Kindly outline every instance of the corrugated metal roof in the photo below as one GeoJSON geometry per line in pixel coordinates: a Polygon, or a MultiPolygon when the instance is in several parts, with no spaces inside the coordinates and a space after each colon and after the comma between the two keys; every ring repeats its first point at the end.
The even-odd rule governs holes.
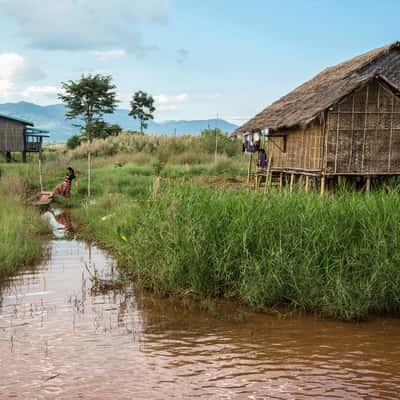
{"type": "Polygon", "coordinates": [[[29,121],[16,117],[8,115],[2,114],[0,114],[0,118],[3,118],[8,119],[22,123],[26,125],[34,126],[33,122],[29,121]]]}

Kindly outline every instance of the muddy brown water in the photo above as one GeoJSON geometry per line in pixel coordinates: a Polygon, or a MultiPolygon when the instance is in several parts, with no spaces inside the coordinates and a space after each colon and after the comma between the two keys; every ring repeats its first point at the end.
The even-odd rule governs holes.
{"type": "Polygon", "coordinates": [[[92,290],[89,272],[109,276],[115,272],[115,262],[96,246],[66,236],[73,226],[65,215],[57,212],[50,216],[56,237],[48,244],[48,258],[34,269],[24,271],[9,281],[1,291],[0,316],[0,399],[196,399],[400,399],[400,320],[388,318],[357,324],[315,319],[308,317],[279,318],[275,316],[249,312],[232,305],[197,303],[186,300],[160,299],[154,296],[137,293],[129,289],[121,293],[100,294],[92,290]]]}

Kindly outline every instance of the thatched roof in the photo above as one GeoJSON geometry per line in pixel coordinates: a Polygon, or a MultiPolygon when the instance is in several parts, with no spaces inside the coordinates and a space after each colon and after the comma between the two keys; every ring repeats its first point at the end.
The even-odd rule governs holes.
{"type": "Polygon", "coordinates": [[[240,133],[254,131],[268,128],[272,130],[287,128],[302,125],[306,125],[331,106],[348,94],[367,81],[377,76],[381,77],[394,88],[400,89],[400,41],[381,48],[375,49],[350,60],[324,70],[309,81],[303,84],[265,109],[236,130],[233,135],[240,133]]]}

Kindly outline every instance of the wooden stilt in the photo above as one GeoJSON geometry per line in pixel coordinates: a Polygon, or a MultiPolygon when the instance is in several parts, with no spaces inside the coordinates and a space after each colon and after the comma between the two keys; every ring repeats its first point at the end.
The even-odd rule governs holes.
{"type": "Polygon", "coordinates": [[[290,178],[290,192],[294,191],[293,190],[294,183],[294,179],[295,177],[293,173],[291,173],[290,178]]]}
{"type": "Polygon", "coordinates": [[[308,174],[305,178],[305,189],[307,193],[309,190],[309,177],[308,174]]]}
{"type": "Polygon", "coordinates": [[[247,182],[248,186],[250,184],[251,170],[252,157],[252,153],[251,152],[250,157],[248,163],[248,167],[247,182]]]}
{"type": "Polygon", "coordinates": [[[26,151],[23,151],[22,154],[22,162],[25,163],[27,162],[27,155],[26,151]]]}
{"type": "Polygon", "coordinates": [[[279,180],[279,184],[280,190],[282,190],[283,184],[283,172],[280,172],[279,180]]]}
{"type": "Polygon", "coordinates": [[[321,178],[320,193],[322,195],[324,195],[325,191],[325,186],[326,180],[325,176],[322,176],[321,178]]]}
{"type": "Polygon", "coordinates": [[[6,152],[6,162],[9,163],[10,163],[12,159],[11,156],[11,152],[6,152]]]}
{"type": "Polygon", "coordinates": [[[257,192],[259,185],[259,178],[257,169],[256,167],[255,176],[255,189],[257,192]]]}
{"type": "Polygon", "coordinates": [[[271,181],[270,183],[271,178],[270,176],[271,174],[270,169],[271,171],[272,156],[270,156],[268,163],[266,174],[266,178],[265,176],[266,181],[265,182],[264,193],[266,193],[269,185],[270,185],[271,181]]]}
{"type": "Polygon", "coordinates": [[[371,177],[367,177],[366,182],[366,193],[370,193],[371,189],[371,177]]]}

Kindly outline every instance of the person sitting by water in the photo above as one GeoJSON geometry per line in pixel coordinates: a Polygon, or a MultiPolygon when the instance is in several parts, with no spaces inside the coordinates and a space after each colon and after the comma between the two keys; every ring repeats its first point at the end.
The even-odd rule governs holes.
{"type": "Polygon", "coordinates": [[[260,149],[259,154],[257,165],[258,167],[262,169],[266,169],[267,165],[267,156],[265,150],[266,149],[260,149]]]}
{"type": "Polygon", "coordinates": [[[55,189],[52,191],[53,195],[60,195],[65,197],[69,197],[71,188],[72,181],[76,178],[75,173],[72,167],[68,167],[66,176],[63,182],[57,185],[55,189]]]}

